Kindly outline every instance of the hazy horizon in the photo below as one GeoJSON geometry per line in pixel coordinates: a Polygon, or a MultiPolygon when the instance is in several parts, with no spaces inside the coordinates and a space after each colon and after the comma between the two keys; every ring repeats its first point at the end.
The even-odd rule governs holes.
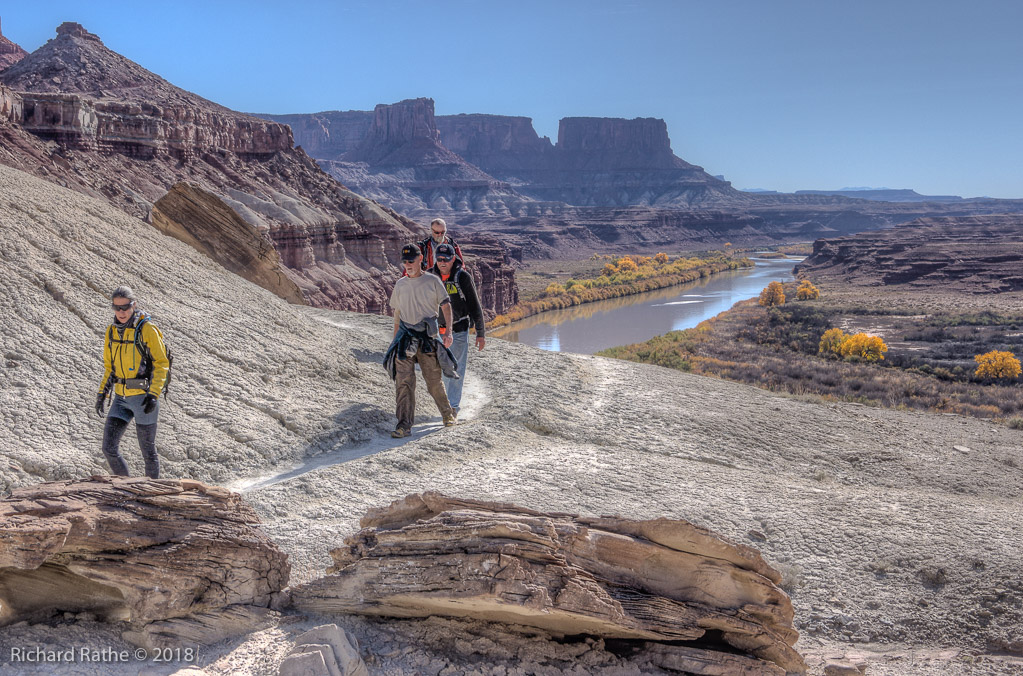
{"type": "Polygon", "coordinates": [[[982,0],[963,6],[941,6],[916,0],[891,4],[870,0],[852,6],[797,0],[768,3],[746,0],[718,3],[665,1],[544,3],[528,0],[509,6],[458,0],[425,4],[407,0],[294,3],[183,1],[167,7],[113,2],[91,5],[54,0],[43,7],[5,6],[0,12],[4,36],[31,52],[47,41],[62,21],[79,22],[113,49],[178,86],[238,111],[279,114],[372,109],[377,104],[424,96],[435,100],[437,114],[482,113],[531,117],[537,133],[556,141],[558,119],[577,116],[665,119],[675,154],[740,188],[774,190],[838,190],[845,186],[887,186],[925,194],[1023,198],[1023,180],[1017,159],[1023,152],[1023,139],[1016,113],[1023,101],[1023,44],[1016,32],[1023,19],[1023,3],[982,0]]]}

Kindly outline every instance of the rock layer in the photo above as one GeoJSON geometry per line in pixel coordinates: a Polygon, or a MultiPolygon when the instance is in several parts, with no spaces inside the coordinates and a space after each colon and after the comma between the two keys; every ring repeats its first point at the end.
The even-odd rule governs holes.
{"type": "Polygon", "coordinates": [[[1023,290],[1023,215],[992,215],[966,217],[922,218],[886,231],[865,233],[842,238],[816,240],[812,255],[796,266],[796,274],[860,286],[904,285],[914,289],[952,290],[976,293],[999,293],[1023,290]]]}
{"type": "Polygon", "coordinates": [[[289,276],[289,271],[281,263],[280,256],[265,232],[261,232],[246,222],[233,210],[219,198],[197,186],[182,182],[177,184],[153,205],[152,222],[163,233],[174,237],[194,247],[229,270],[293,303],[305,304],[301,290],[289,276]]]}
{"type": "MultiPolygon", "coordinates": [[[[805,672],[803,660],[793,648],[798,635],[792,626],[793,610],[788,596],[777,586],[781,577],[751,548],[736,544],[685,521],[662,519],[647,521],[538,512],[509,504],[457,499],[433,493],[411,495],[382,509],[371,510],[360,522],[363,530],[345,540],[345,546],[330,552],[335,564],[327,576],[292,589],[294,606],[307,611],[412,617],[448,615],[539,627],[559,635],[594,634],[602,637],[662,641],[702,641],[697,648],[706,659],[722,665],[715,653],[741,651],[765,662],[765,673],[777,667],[790,672],[805,672]],[[709,633],[729,647],[717,651],[709,633]]],[[[721,673],[742,673],[722,667],[721,673]]]]}
{"type": "Polygon", "coordinates": [[[109,621],[126,622],[128,640],[146,645],[180,644],[181,639],[214,642],[229,633],[252,630],[253,622],[264,616],[288,581],[290,570],[287,558],[254,524],[260,523],[254,511],[234,493],[194,481],[95,477],[85,480],[52,482],[14,490],[0,505],[0,624],[41,620],[59,613],[87,611],[109,621]]]}

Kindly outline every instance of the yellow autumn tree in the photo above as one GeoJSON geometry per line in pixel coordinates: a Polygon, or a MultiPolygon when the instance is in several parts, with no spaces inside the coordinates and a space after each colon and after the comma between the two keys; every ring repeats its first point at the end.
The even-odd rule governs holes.
{"type": "Polygon", "coordinates": [[[638,268],[637,264],[630,256],[625,256],[617,261],[617,267],[619,272],[635,272],[638,268]]]}
{"type": "Polygon", "coordinates": [[[870,335],[863,333],[859,333],[847,337],[841,344],[840,350],[842,357],[850,357],[854,356],[868,362],[872,362],[884,360],[884,354],[889,349],[880,337],[870,335]]]}
{"type": "Polygon", "coordinates": [[[543,295],[548,296],[554,296],[563,294],[565,292],[565,288],[561,284],[556,282],[551,282],[546,288],[543,295]]]}
{"type": "Polygon", "coordinates": [[[796,293],[797,300],[811,300],[818,299],[820,295],[819,289],[813,285],[810,281],[803,279],[800,283],[796,293]]]}
{"type": "Polygon", "coordinates": [[[781,283],[777,281],[771,281],[768,285],[761,293],[759,297],[759,305],[768,307],[785,304],[785,297],[783,288],[781,283]]]}
{"type": "Polygon", "coordinates": [[[1004,351],[992,351],[973,357],[978,364],[975,375],[982,378],[1003,379],[1007,380],[1019,377],[1021,373],[1021,363],[1012,352],[1004,351]]]}
{"type": "Polygon", "coordinates": [[[659,265],[663,265],[669,263],[669,256],[665,253],[662,252],[655,255],[654,262],[659,265]]]}
{"type": "Polygon", "coordinates": [[[819,354],[828,355],[841,356],[841,346],[848,336],[839,328],[833,328],[826,331],[822,337],[819,346],[819,354]]]}

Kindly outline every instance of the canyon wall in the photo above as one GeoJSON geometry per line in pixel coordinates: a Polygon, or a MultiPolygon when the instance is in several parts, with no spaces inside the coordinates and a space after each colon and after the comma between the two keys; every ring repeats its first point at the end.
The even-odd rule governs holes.
{"type": "MultiPolygon", "coordinates": [[[[441,144],[435,121],[433,99],[420,98],[376,107],[364,138],[349,141],[354,146],[339,159],[319,158],[323,169],[351,188],[413,217],[428,220],[439,212],[513,213],[525,199],[504,182],[497,180],[441,144]]],[[[311,145],[322,143],[323,136],[315,133],[311,145]]]]}
{"type": "Polygon", "coordinates": [[[532,125],[532,120],[527,117],[475,114],[444,115],[435,118],[442,144],[469,162],[496,177],[500,177],[513,185],[524,184],[527,180],[521,177],[552,169],[554,147],[549,138],[539,137],[532,125]]]}
{"type": "Polygon", "coordinates": [[[294,136],[295,143],[304,149],[311,157],[327,160],[339,160],[346,153],[354,149],[368,134],[374,119],[374,113],[370,111],[328,111],[310,115],[304,114],[288,114],[282,115],[260,114],[256,116],[290,126],[294,136]]]}
{"type": "Polygon", "coordinates": [[[898,285],[940,293],[944,290],[981,294],[1023,291],[1023,214],[1006,214],[965,217],[923,218],[880,232],[867,232],[845,237],[816,240],[812,254],[797,266],[797,274],[844,284],[870,287],[898,285]]]}

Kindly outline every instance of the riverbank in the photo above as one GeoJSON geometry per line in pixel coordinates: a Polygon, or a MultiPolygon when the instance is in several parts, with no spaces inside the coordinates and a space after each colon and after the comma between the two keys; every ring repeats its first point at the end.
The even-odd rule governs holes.
{"type": "Polygon", "coordinates": [[[735,259],[723,254],[710,256],[670,259],[663,253],[653,257],[609,257],[597,276],[579,279],[571,278],[562,283],[552,282],[537,297],[519,302],[506,313],[496,317],[489,323],[488,328],[498,328],[546,311],[561,309],[598,301],[638,294],[691,282],[720,272],[753,267],[754,263],[748,258],[735,259]]]}
{"type": "Polygon", "coordinates": [[[757,296],[770,281],[792,282],[794,259],[774,260],[754,258],[755,267],[717,273],[685,284],[613,299],[593,302],[569,308],[544,312],[491,331],[489,336],[535,346],[545,350],[592,354],[611,347],[638,343],[674,330],[689,328],[732,307],[737,302],[757,296]]]}
{"type": "Polygon", "coordinates": [[[1023,386],[1018,378],[990,379],[976,375],[976,356],[998,350],[1023,356],[1023,316],[1017,314],[937,312],[908,307],[898,313],[878,309],[865,298],[855,304],[828,297],[835,289],[823,284],[819,300],[795,302],[795,284],[786,284],[784,293],[790,301],[778,307],[762,308],[755,299],[738,303],[733,308],[690,329],[666,333],[643,343],[607,349],[597,354],[732,380],[798,396],[808,395],[875,406],[959,414],[1000,420],[1014,427],[1023,428],[1023,386]],[[888,348],[882,361],[873,364],[853,357],[840,360],[820,354],[821,337],[830,329],[840,329],[847,334],[862,333],[883,338],[888,348]]]}

